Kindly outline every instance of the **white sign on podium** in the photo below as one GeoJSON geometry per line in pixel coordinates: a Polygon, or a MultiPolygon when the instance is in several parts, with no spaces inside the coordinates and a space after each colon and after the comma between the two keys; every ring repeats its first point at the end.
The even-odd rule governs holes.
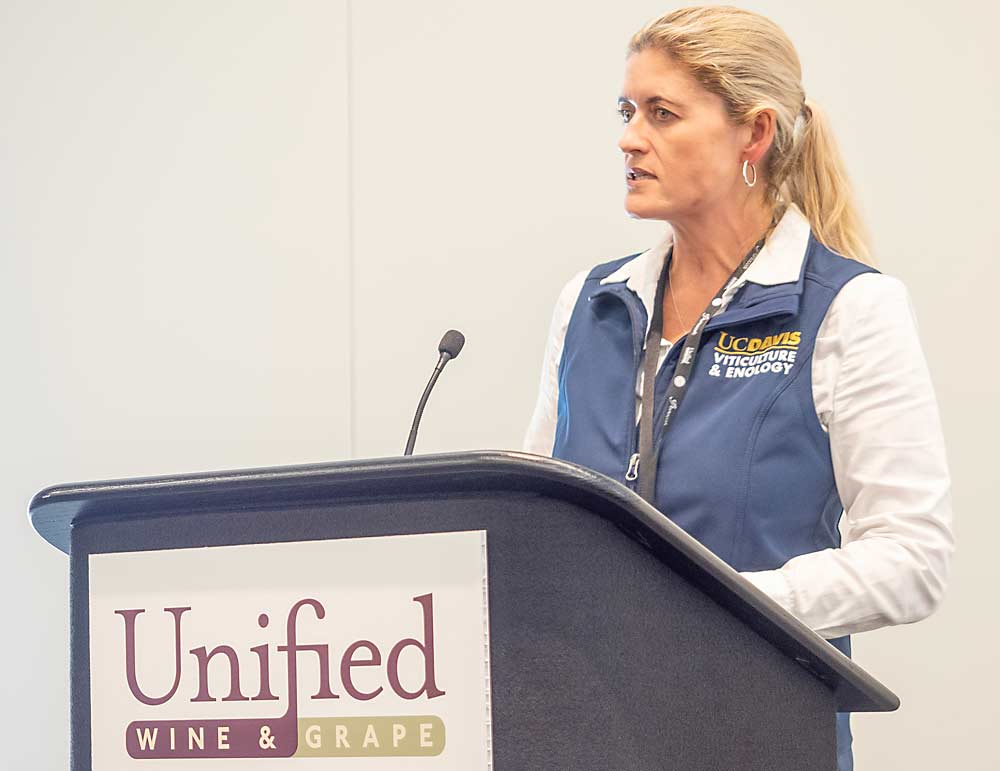
{"type": "Polygon", "coordinates": [[[92,763],[95,769],[114,771],[146,768],[200,770],[323,768],[372,771],[487,771],[492,767],[486,532],[446,533],[103,554],[89,557],[92,763]]]}

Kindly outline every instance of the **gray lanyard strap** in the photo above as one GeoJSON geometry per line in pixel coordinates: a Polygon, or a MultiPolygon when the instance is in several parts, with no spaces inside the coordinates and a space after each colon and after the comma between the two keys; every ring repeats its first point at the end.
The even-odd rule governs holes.
{"type": "MultiPolygon", "coordinates": [[[[643,365],[643,380],[639,434],[639,495],[653,504],[659,453],[654,446],[654,396],[656,375],[663,324],[662,311],[664,293],[672,257],[672,246],[657,283],[651,322],[646,338],[643,365]]],[[[749,251],[730,277],[716,293],[688,335],[671,377],[666,395],[666,409],[661,437],[666,434],[686,392],[705,327],[712,318],[723,311],[725,293],[741,279],[765,243],[765,236],[749,251]]]]}

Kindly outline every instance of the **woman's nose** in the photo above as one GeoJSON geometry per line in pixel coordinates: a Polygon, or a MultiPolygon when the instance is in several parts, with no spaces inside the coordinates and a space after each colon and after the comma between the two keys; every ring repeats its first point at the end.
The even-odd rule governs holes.
{"type": "Polygon", "coordinates": [[[637,123],[636,117],[634,117],[627,123],[625,123],[618,144],[623,153],[640,153],[644,152],[648,149],[648,145],[641,127],[637,123]]]}

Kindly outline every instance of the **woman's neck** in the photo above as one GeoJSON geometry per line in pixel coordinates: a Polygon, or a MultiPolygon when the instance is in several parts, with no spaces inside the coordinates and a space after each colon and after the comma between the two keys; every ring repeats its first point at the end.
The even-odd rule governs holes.
{"type": "Polygon", "coordinates": [[[757,241],[768,232],[777,213],[768,205],[760,203],[739,208],[719,209],[671,222],[673,233],[673,251],[671,274],[675,280],[696,285],[706,283],[716,285],[728,278],[757,241]]]}

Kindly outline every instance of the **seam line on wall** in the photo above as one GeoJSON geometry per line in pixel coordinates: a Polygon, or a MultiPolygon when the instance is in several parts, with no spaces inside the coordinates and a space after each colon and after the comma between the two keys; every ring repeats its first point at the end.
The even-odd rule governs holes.
{"type": "Polygon", "coordinates": [[[348,337],[348,385],[349,429],[348,446],[349,458],[353,459],[356,455],[357,421],[357,351],[355,237],[355,139],[354,122],[356,114],[355,107],[353,36],[353,12],[351,0],[345,0],[345,47],[346,89],[347,189],[347,253],[348,337]]]}

